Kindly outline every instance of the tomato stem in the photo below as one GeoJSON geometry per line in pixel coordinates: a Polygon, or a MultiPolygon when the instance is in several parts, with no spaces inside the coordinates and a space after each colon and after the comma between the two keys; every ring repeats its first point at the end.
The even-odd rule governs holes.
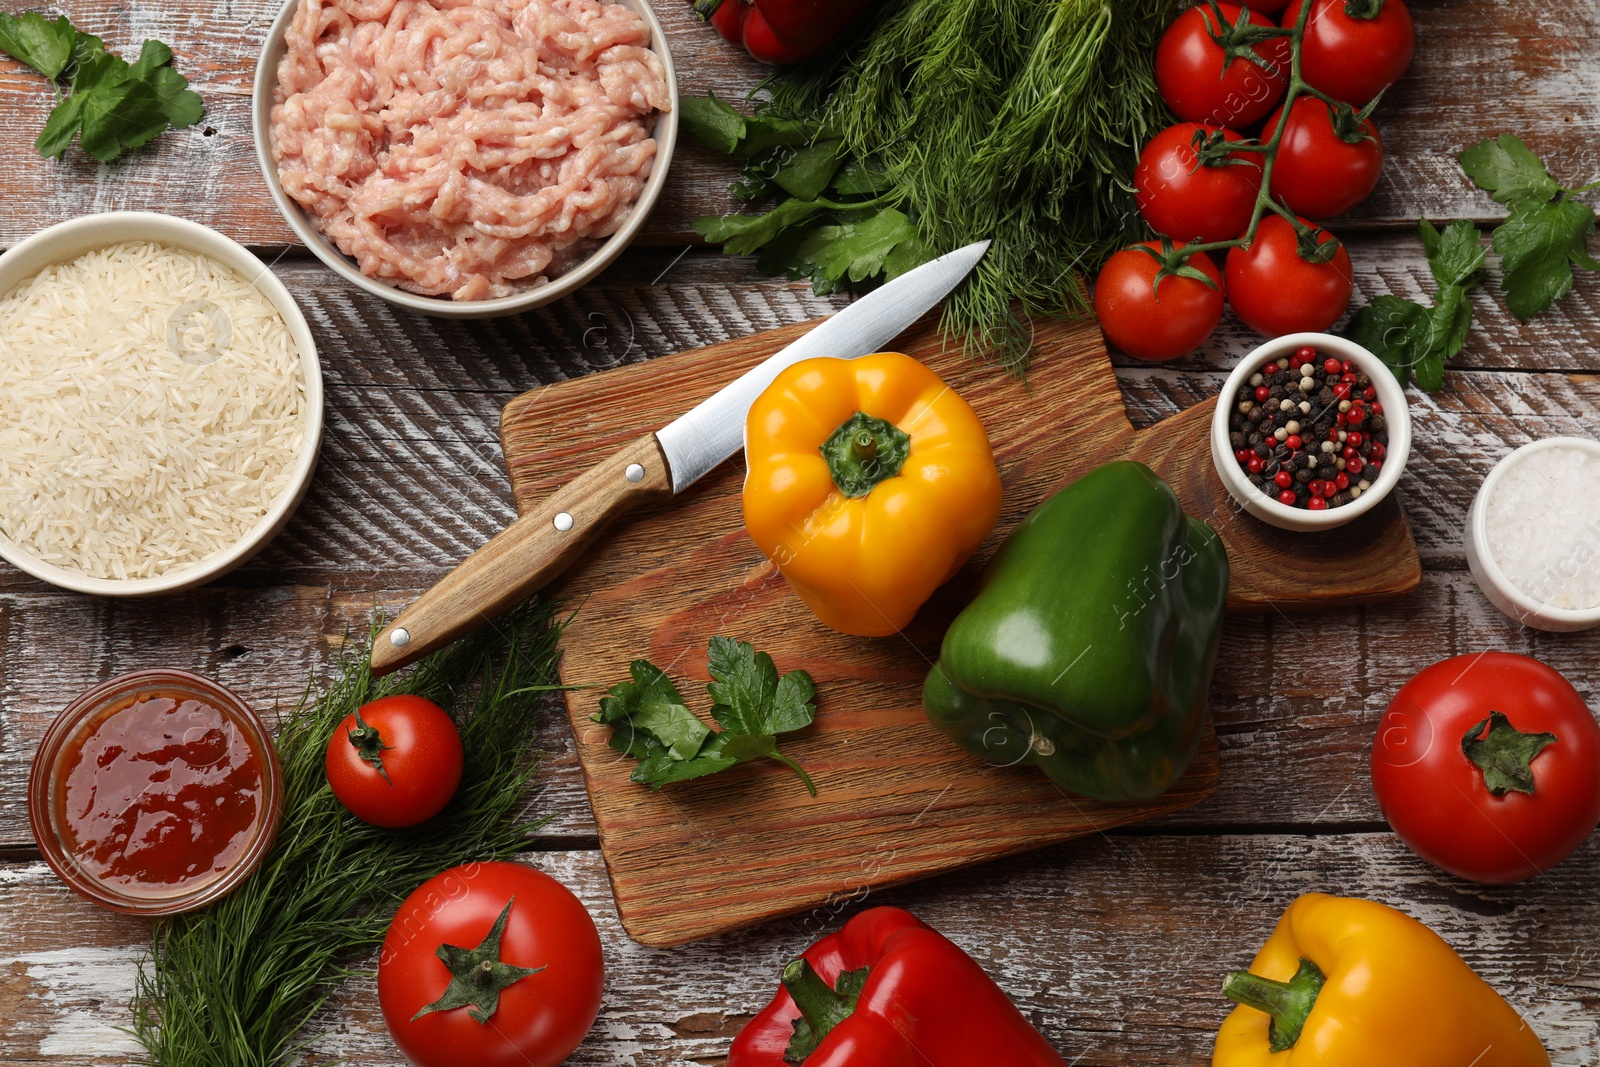
{"type": "Polygon", "coordinates": [[[1491,710],[1489,717],[1477,723],[1462,739],[1461,745],[1464,755],[1481,771],[1486,789],[1497,799],[1512,791],[1533,795],[1536,787],[1531,764],[1543,750],[1558,741],[1557,735],[1548,732],[1528,733],[1516,729],[1503,712],[1491,710]]]}
{"type": "Polygon", "coordinates": [[[347,737],[351,745],[355,747],[361,759],[378,771],[385,781],[392,785],[383,762],[381,753],[393,748],[383,743],[379,730],[365,722],[358,707],[353,714],[356,728],[348,731],[347,737]]]}
{"type": "Polygon", "coordinates": [[[489,932],[474,949],[440,943],[435,953],[453,975],[443,994],[436,1000],[420,1009],[411,1022],[431,1013],[466,1008],[470,1017],[481,1025],[486,1025],[497,1010],[500,992],[522,979],[542,971],[545,967],[529,968],[504,963],[501,959],[501,944],[515,898],[511,897],[506,904],[489,932]]]}

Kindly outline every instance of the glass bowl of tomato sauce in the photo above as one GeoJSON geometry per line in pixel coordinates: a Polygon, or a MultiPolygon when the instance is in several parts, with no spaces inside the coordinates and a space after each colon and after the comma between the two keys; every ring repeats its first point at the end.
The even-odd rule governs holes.
{"type": "Polygon", "coordinates": [[[282,811],[284,776],[262,720],[235,693],[207,679],[182,670],[154,669],[129,673],[98,685],[72,702],[52,723],[35,754],[29,782],[30,823],[43,858],[70,888],[93,902],[123,913],[156,916],[196,910],[228,894],[258,867],[274,841],[282,811]]]}

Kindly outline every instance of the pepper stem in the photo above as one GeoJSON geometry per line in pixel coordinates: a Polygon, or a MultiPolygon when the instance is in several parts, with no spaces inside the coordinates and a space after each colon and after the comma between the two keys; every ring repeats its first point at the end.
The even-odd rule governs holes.
{"type": "Polygon", "coordinates": [[[865,497],[880,483],[899,474],[910,453],[910,436],[891,422],[858,411],[834,430],[820,448],[835,486],[847,498],[865,497]]]}
{"type": "Polygon", "coordinates": [[[1466,758],[1480,769],[1487,789],[1495,798],[1502,798],[1509,790],[1531,795],[1535,793],[1535,782],[1531,763],[1544,749],[1558,741],[1557,735],[1549,732],[1527,733],[1517,730],[1503,712],[1491,710],[1489,718],[1477,723],[1463,738],[1461,745],[1466,758]]]}
{"type": "Polygon", "coordinates": [[[1230,972],[1224,981],[1223,994],[1238,1003],[1270,1015],[1269,1038],[1270,1051],[1276,1053],[1291,1048],[1298,1040],[1325,982],[1325,978],[1317,965],[1301,957],[1297,973],[1287,982],[1281,982],[1245,971],[1230,972]]]}
{"type": "Polygon", "coordinates": [[[784,1063],[803,1064],[828,1034],[853,1014],[869,972],[868,968],[841,972],[835,987],[830,987],[805,958],[797,958],[785,966],[781,981],[802,1014],[794,1022],[794,1033],[784,1053],[784,1063]]]}

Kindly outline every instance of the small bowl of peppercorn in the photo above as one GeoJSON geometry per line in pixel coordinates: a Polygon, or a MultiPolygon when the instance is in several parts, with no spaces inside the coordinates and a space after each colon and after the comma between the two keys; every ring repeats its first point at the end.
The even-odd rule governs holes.
{"type": "Polygon", "coordinates": [[[1233,498],[1249,513],[1276,527],[1298,531],[1324,530],[1347,523],[1375,507],[1397,484],[1409,454],[1411,433],[1408,405],[1402,388],[1384,363],[1363,346],[1327,333],[1299,333],[1282,336],[1255,348],[1229,375],[1212,418],[1211,451],[1219,476],[1233,498]]]}

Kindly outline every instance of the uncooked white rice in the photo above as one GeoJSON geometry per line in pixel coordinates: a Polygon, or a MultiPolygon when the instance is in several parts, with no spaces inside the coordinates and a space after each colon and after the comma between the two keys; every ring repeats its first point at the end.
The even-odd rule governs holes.
{"type": "Polygon", "coordinates": [[[304,440],[305,386],[300,354],[281,315],[255,286],[226,266],[202,255],[149,242],[126,242],[47,268],[0,299],[0,529],[23,549],[56,566],[100,578],[139,580],[194,566],[237,542],[262,518],[281,491],[304,440]]]}

